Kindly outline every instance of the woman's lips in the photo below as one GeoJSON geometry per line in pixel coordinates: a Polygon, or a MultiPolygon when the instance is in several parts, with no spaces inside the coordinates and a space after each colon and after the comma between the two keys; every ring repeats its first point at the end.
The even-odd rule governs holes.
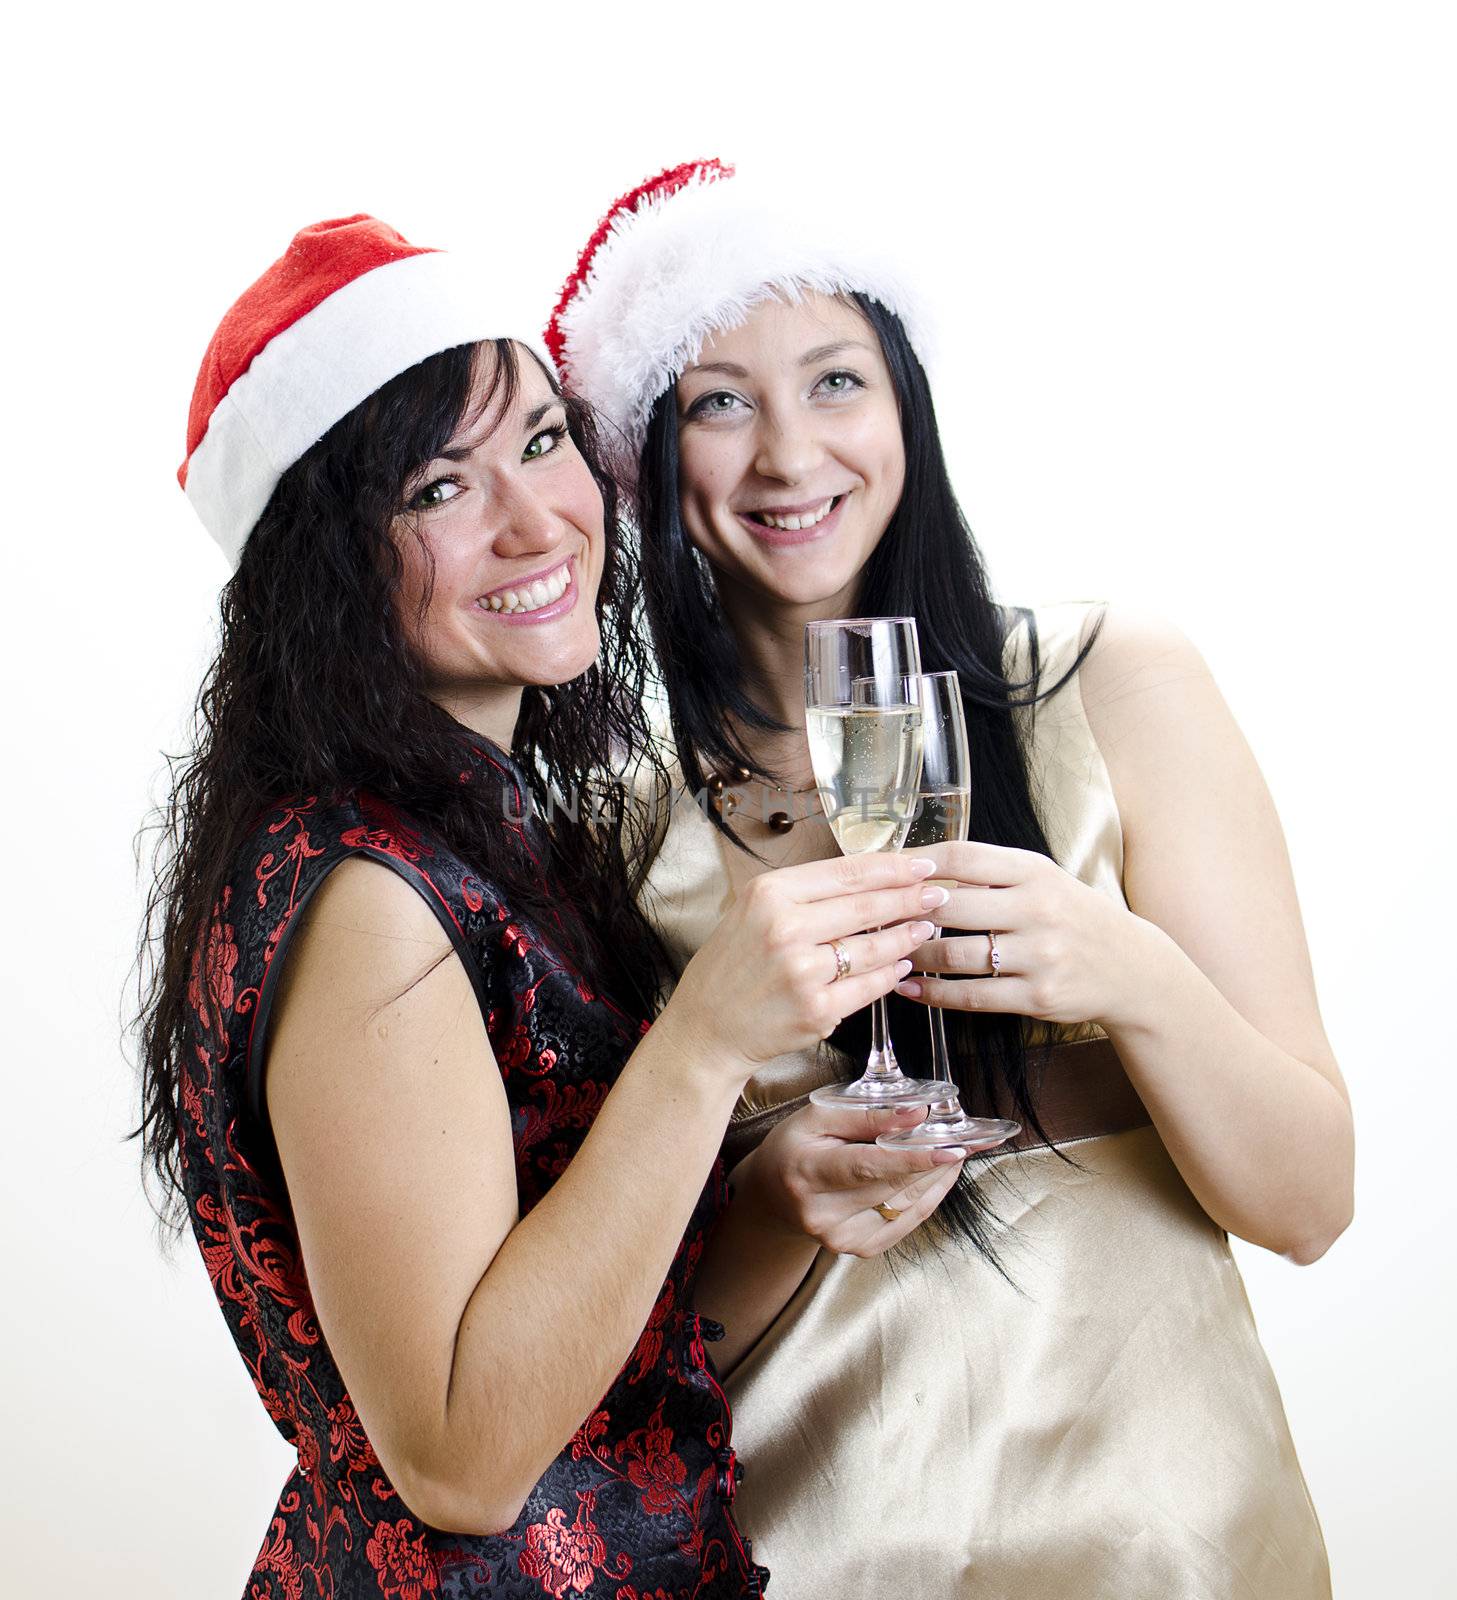
{"type": "MultiPolygon", "coordinates": [[[[567,587],[559,597],[536,609],[509,613],[493,609],[488,603],[488,597],[482,597],[475,602],[475,610],[499,622],[512,625],[531,625],[551,621],[568,614],[575,606],[579,593],[577,581],[577,561],[574,556],[567,563],[567,587]]],[[[528,584],[519,584],[514,586],[518,591],[528,584]]]]}
{"type": "Polygon", "coordinates": [[[820,520],[810,526],[797,529],[783,529],[758,521],[747,513],[735,513],[737,520],[758,541],[776,547],[795,546],[820,539],[835,531],[849,493],[836,497],[832,510],[820,520]]]}

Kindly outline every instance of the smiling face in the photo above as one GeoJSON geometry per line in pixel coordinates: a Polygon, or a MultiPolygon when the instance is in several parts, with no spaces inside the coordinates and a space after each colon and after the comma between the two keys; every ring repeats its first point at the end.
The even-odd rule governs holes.
{"type": "Polygon", "coordinates": [[[413,644],[425,664],[428,693],[458,720],[509,748],[524,686],[564,684],[592,665],[600,644],[594,604],[602,572],[605,545],[603,503],[596,482],[568,433],[565,409],[533,356],[519,349],[519,383],[509,400],[497,377],[494,354],[484,346],[463,421],[444,451],[411,479],[392,533],[405,569],[398,604],[413,644]]]}
{"type": "Polygon", "coordinates": [[[773,298],[756,307],[742,326],[711,338],[678,382],[680,497],[684,528],[717,573],[721,595],[731,611],[781,605],[801,619],[850,614],[862,570],[901,499],[906,464],[897,401],[877,336],[855,306],[813,292],[794,305],[773,298]]]}

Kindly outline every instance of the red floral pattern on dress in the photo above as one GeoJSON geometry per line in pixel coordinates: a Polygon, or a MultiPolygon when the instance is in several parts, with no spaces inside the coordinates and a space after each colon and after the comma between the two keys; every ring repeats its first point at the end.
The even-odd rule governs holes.
{"type": "Polygon", "coordinates": [[[614,1456],[620,1462],[626,1460],[628,1479],[643,1492],[642,1504],[645,1511],[657,1515],[670,1514],[681,1507],[683,1498],[679,1490],[687,1475],[686,1463],[673,1449],[674,1433],[662,1420],[662,1402],[659,1402],[648,1425],[631,1433],[615,1447],[614,1456]]]}
{"type": "Polygon", "coordinates": [[[721,1489],[728,1410],[701,1354],[698,1319],[685,1312],[705,1238],[727,1198],[720,1166],[706,1186],[644,1331],[608,1392],[530,1494],[515,1528],[493,1535],[448,1534],[425,1525],[390,1484],[320,1332],[297,1235],[261,1109],[259,1037],[300,907],[331,868],[349,855],[373,855],[407,878],[458,933],[457,951],[473,968],[487,1035],[500,1063],[512,1117],[518,1194],[525,1215],[573,1159],[644,1026],[600,997],[556,954],[543,930],[514,913],[448,849],[385,805],[361,796],[328,804],[310,797],[262,815],[205,930],[188,979],[194,1038],[179,1084],[178,1121],[191,1221],[217,1299],[260,1400],[299,1460],[279,1499],[246,1591],[249,1600],[563,1600],[587,1592],[646,1600],[726,1600],[758,1592],[758,1579],[721,1489]]]}
{"type": "Polygon", "coordinates": [[[272,1523],[269,1536],[255,1561],[253,1577],[256,1582],[252,1594],[285,1600],[303,1600],[303,1559],[287,1536],[285,1519],[277,1516],[272,1523]],[[260,1577],[270,1580],[267,1588],[258,1587],[257,1581],[260,1577]]]}
{"type": "Polygon", "coordinates": [[[647,1325],[640,1338],[629,1364],[633,1369],[628,1381],[635,1384],[641,1382],[657,1365],[663,1352],[667,1327],[675,1298],[675,1286],[671,1278],[663,1286],[647,1325]]]}
{"type": "Polygon", "coordinates": [[[222,920],[227,911],[232,889],[226,887],[220,902],[214,909],[205,941],[194,951],[188,994],[189,1003],[205,1031],[221,1024],[222,1015],[233,1007],[235,998],[234,975],[239,956],[233,926],[222,920]]]}
{"type": "Polygon", "coordinates": [[[380,1592],[389,1600],[421,1600],[422,1596],[437,1593],[438,1576],[422,1535],[415,1536],[413,1522],[406,1518],[394,1523],[379,1522],[366,1548],[367,1558],[379,1576],[380,1592]]]}
{"type": "Polygon", "coordinates": [[[311,1483],[318,1474],[321,1462],[321,1451],[318,1439],[312,1430],[305,1429],[299,1433],[297,1441],[300,1474],[311,1483]]]}
{"type": "Polygon", "coordinates": [[[569,1592],[585,1595],[597,1572],[607,1561],[607,1549],[591,1516],[596,1496],[589,1492],[580,1495],[576,1518],[570,1526],[566,1525],[564,1508],[552,1506],[544,1522],[533,1524],[526,1529],[526,1547],[517,1563],[523,1573],[538,1580],[546,1593],[558,1600],[569,1592]]]}
{"type": "Polygon", "coordinates": [[[352,1403],[347,1396],[327,1412],[330,1431],[330,1462],[346,1462],[351,1472],[362,1472],[379,1466],[378,1459],[365,1434],[352,1403]]]}

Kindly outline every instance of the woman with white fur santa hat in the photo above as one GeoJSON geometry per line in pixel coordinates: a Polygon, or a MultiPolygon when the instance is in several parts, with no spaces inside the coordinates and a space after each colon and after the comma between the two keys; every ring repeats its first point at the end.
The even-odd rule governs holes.
{"type": "Polygon", "coordinates": [[[974,1166],[898,1259],[847,1246],[819,1220],[824,1196],[782,1184],[781,1146],[865,1138],[807,1097],[855,1068],[834,1048],[797,1052],[768,1064],[746,1085],[727,1143],[740,1204],[765,1216],[773,1274],[803,1279],[785,1311],[755,1339],[749,1276],[700,1280],[698,1303],[725,1321],[741,1450],[750,1469],[739,1507],[786,1595],[975,1595],[1007,1600],[1165,1600],[1171,1596],[1311,1600],[1330,1593],[1323,1543],[1225,1231],[1306,1262],[1328,1249],[1351,1215],[1350,1106],[1319,1015],[1285,847],[1266,787],[1202,660],[1169,625],[1083,604],[1017,609],[997,604],[948,480],[931,399],[929,318],[866,200],[823,206],[814,184],[756,184],[709,160],[672,168],[622,197],[591,236],[546,334],[568,389],[590,399],[614,434],[639,525],[647,603],[682,784],[722,796],[715,815],[676,809],[642,897],[681,968],[722,913],[767,869],[832,857],[836,843],[816,808],[803,730],[803,625],[818,618],[915,615],[925,670],[958,673],[974,759],[970,842],[931,849],[952,892],[932,917],[948,934],[919,950],[895,1036],[903,1054],[923,1036],[909,1005],[947,1009],[962,1103],[1026,1123],[1023,1147],[974,1166]]]}

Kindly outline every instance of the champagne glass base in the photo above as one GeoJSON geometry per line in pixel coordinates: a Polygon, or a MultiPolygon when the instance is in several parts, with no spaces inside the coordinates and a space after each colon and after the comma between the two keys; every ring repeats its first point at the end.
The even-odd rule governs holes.
{"type": "Polygon", "coordinates": [[[911,1079],[898,1074],[881,1078],[865,1077],[853,1081],[825,1085],[812,1091],[810,1099],[815,1105],[853,1109],[874,1109],[912,1105],[927,1105],[945,1098],[947,1085],[943,1081],[911,1079]]]}
{"type": "Polygon", "coordinates": [[[964,1114],[958,1103],[953,1110],[942,1113],[934,1112],[924,1121],[910,1128],[881,1134],[876,1141],[879,1146],[894,1150],[949,1148],[963,1148],[969,1153],[996,1147],[1021,1132],[1021,1124],[1011,1120],[973,1117],[964,1114]]]}

